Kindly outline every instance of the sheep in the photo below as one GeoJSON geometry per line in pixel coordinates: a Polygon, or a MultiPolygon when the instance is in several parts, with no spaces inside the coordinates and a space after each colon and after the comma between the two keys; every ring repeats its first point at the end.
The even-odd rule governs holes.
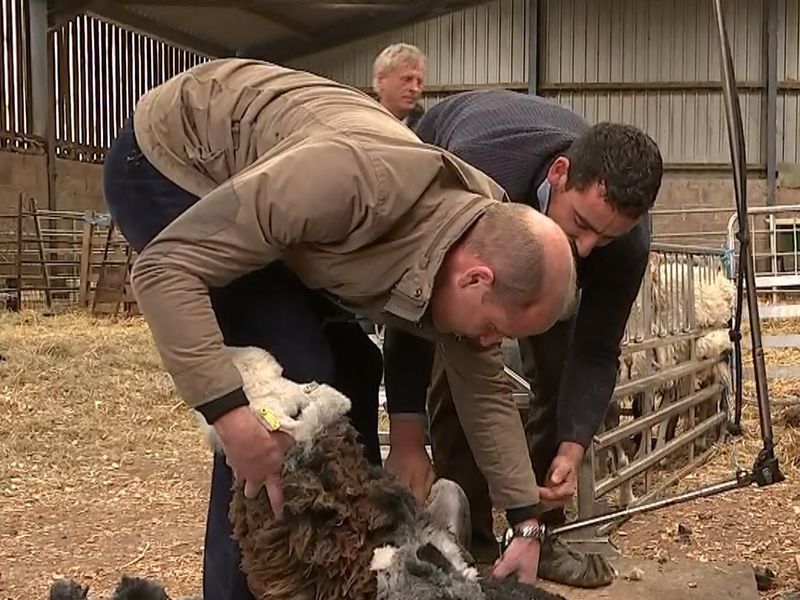
{"type": "MultiPolygon", "coordinates": [[[[171,600],[165,589],[158,581],[123,575],[111,597],[110,600],[171,600]]],[[[61,578],[52,583],[49,593],[49,600],[92,600],[88,594],[89,588],[70,578],[61,578]]],[[[197,596],[185,600],[203,600],[197,596]]]]}
{"type": "MultiPolygon", "coordinates": [[[[693,346],[697,360],[718,359],[712,366],[682,380],[668,380],[655,389],[656,409],[676,401],[682,396],[717,382],[722,386],[723,402],[731,395],[731,374],[726,358],[732,347],[726,326],[734,309],[735,287],[719,268],[708,276],[698,265],[691,265],[693,296],[694,326],[704,332],[693,342],[684,340],[654,348],[627,353],[620,356],[617,385],[641,378],[649,371],[656,372],[690,360],[693,346]]],[[[684,333],[684,328],[689,324],[682,299],[688,294],[689,264],[654,254],[651,258],[646,276],[649,280],[649,298],[639,300],[632,309],[629,328],[643,317],[645,301],[651,306],[650,322],[643,325],[650,336],[655,338],[684,333]]],[[[626,466],[636,453],[644,451],[644,443],[650,443],[649,434],[633,436],[633,444],[622,442],[609,449],[609,458],[600,466],[613,474],[626,466]],[[632,452],[631,445],[639,450],[632,452]]],[[[645,392],[639,392],[628,397],[612,400],[604,422],[605,430],[612,429],[620,424],[620,403],[629,404],[635,418],[643,414],[645,392]]],[[[675,436],[679,417],[674,417],[658,428],[656,448],[675,436]]],[[[619,505],[626,506],[635,500],[629,481],[620,487],[619,505]]],[[[705,402],[694,411],[701,420],[715,410],[705,402]]],[[[698,440],[697,444],[702,450],[706,440],[698,440]]]]}
{"type": "MultiPolygon", "coordinates": [[[[459,523],[469,522],[466,496],[452,493],[456,483],[438,484],[427,506],[419,507],[408,489],[385,470],[367,463],[353,427],[345,417],[350,405],[349,400],[328,385],[297,384],[282,378],[280,366],[268,352],[255,348],[229,348],[232,359],[242,375],[244,389],[255,412],[291,431],[296,443],[285,454],[282,476],[284,507],[282,519],[275,518],[263,487],[255,498],[245,498],[242,483],[235,483],[229,513],[233,526],[233,536],[240,546],[242,569],[254,596],[260,600],[307,598],[323,600],[343,598],[384,600],[404,598],[422,600],[442,598],[476,600],[515,596],[532,600],[559,600],[559,596],[509,580],[501,582],[480,578],[463,544],[467,535],[459,523]]],[[[215,451],[221,451],[212,431],[205,427],[207,439],[215,451]]]]}

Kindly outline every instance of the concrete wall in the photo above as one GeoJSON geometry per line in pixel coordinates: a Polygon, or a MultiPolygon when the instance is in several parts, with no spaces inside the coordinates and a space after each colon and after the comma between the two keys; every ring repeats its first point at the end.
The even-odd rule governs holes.
{"type": "MultiPolygon", "coordinates": [[[[34,197],[40,208],[47,208],[47,175],[44,155],[21,154],[12,152],[0,151],[0,214],[16,210],[18,196],[20,192],[34,197]]],[[[56,209],[61,210],[90,210],[107,211],[102,194],[102,165],[58,159],[56,169],[56,209]]]]}
{"type": "MultiPolygon", "coordinates": [[[[732,177],[728,175],[713,176],[703,175],[682,175],[670,174],[665,177],[657,200],[653,217],[653,232],[655,241],[672,244],[684,244],[720,248],[727,239],[728,226],[731,216],[736,212],[736,202],[732,177]]],[[[779,181],[776,198],[776,205],[800,205],[800,188],[792,181],[783,182],[779,181]]],[[[747,185],[747,202],[749,207],[766,205],[766,183],[764,179],[750,178],[747,185]]],[[[757,221],[751,222],[751,234],[760,251],[766,251],[770,237],[765,233],[766,223],[761,216],[757,221]]],[[[796,213],[785,212],[776,214],[777,218],[793,217],[796,213]]]]}

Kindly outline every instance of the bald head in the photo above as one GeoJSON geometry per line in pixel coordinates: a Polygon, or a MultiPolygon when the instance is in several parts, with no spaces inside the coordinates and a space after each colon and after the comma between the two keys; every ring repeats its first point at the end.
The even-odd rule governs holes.
{"type": "Polygon", "coordinates": [[[567,312],[574,302],[576,291],[576,276],[572,248],[562,229],[554,222],[529,206],[513,203],[496,203],[491,206],[452,251],[443,268],[441,288],[449,285],[450,293],[443,293],[448,306],[434,314],[447,321],[449,317],[468,319],[470,314],[479,315],[478,306],[471,306],[470,290],[478,296],[483,307],[495,311],[467,330],[451,325],[453,332],[480,337],[490,342],[496,337],[521,337],[538,334],[548,329],[567,312]],[[460,308],[466,312],[462,315],[455,314],[460,308]]]}

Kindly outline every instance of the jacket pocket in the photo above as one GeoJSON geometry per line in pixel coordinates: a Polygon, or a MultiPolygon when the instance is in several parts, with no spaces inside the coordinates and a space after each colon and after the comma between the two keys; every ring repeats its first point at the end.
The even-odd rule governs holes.
{"type": "Polygon", "coordinates": [[[234,151],[238,151],[240,147],[242,137],[248,137],[251,133],[249,123],[245,122],[243,127],[242,122],[249,108],[260,93],[259,90],[251,88],[243,88],[236,101],[231,112],[231,135],[232,147],[234,151]]]}
{"type": "Polygon", "coordinates": [[[205,148],[200,148],[186,145],[185,150],[187,157],[193,166],[201,172],[219,184],[228,178],[228,171],[227,160],[224,149],[213,150],[205,148]]]}

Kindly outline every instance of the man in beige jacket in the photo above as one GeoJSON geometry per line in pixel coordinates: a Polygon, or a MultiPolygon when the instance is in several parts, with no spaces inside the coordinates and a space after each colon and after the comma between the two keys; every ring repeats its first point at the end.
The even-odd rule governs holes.
{"type": "MultiPolygon", "coordinates": [[[[224,457],[215,456],[206,533],[203,597],[207,600],[250,598],[227,516],[232,475],[244,481],[246,494],[255,495],[263,484],[277,513],[281,510],[280,468],[289,439],[270,429],[248,409],[241,379],[223,345],[258,345],[275,355],[290,380],[328,382],[351,396],[353,424],[359,426],[358,413],[377,400],[351,383],[362,374],[341,366],[337,356],[344,347],[359,353],[356,336],[367,337],[352,320],[331,331],[325,324],[345,314],[358,314],[438,341],[445,365],[475,378],[452,382],[460,419],[495,503],[515,523],[536,525],[537,488],[518,415],[510,394],[485,393],[485,382],[503,378],[499,340],[546,331],[575,297],[575,273],[571,246],[558,226],[528,207],[509,203],[504,191],[487,176],[447,152],[425,144],[380,105],[359,91],[316,76],[250,60],[224,59],[195,67],[149,92],[138,103],[133,120],[119,135],[108,155],[104,171],[105,195],[114,219],[140,254],[132,271],[133,288],[164,363],[183,399],[213,425],[224,449],[224,457]]],[[[522,536],[514,540],[494,572],[501,577],[515,572],[523,581],[535,581],[539,541],[522,536]]]]}

